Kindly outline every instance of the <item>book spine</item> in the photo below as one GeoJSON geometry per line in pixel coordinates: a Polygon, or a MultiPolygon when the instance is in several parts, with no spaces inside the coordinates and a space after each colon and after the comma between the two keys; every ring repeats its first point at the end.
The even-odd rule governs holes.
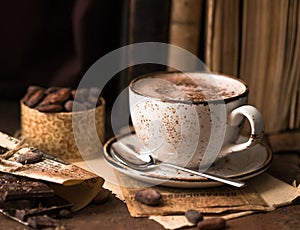
{"type": "MultiPolygon", "coordinates": [[[[198,55],[199,47],[200,26],[201,18],[201,14],[203,7],[203,0],[186,0],[180,1],[176,0],[172,0],[170,18],[169,43],[180,47],[181,48],[185,49],[195,55],[198,55]]],[[[181,57],[177,57],[175,52],[171,49],[169,52],[169,63],[171,63],[171,59],[181,59],[177,61],[183,62],[185,61],[181,57]]],[[[185,66],[190,66],[190,63],[185,63],[185,66]]],[[[169,68],[171,71],[172,69],[170,66],[169,68]]]]}

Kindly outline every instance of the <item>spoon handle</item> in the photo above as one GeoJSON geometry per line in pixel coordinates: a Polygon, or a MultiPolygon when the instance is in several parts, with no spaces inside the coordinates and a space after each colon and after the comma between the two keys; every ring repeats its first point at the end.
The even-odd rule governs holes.
{"type": "Polygon", "coordinates": [[[206,172],[200,172],[182,167],[168,163],[166,163],[162,162],[161,165],[163,165],[177,169],[183,171],[193,174],[209,179],[224,183],[230,185],[237,187],[243,187],[246,185],[245,182],[240,181],[235,179],[225,177],[218,175],[211,174],[206,172]]]}

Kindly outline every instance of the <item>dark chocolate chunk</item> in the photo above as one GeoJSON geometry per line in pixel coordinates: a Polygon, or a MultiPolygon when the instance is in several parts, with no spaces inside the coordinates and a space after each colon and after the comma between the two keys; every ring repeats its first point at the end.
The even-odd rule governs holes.
{"type": "Polygon", "coordinates": [[[0,155],[4,154],[5,152],[10,151],[8,149],[1,146],[0,147],[0,155]]]}
{"type": "Polygon", "coordinates": [[[45,183],[32,179],[27,178],[4,173],[0,173],[0,208],[2,209],[2,213],[24,224],[27,224],[34,228],[47,228],[59,226],[59,221],[52,218],[52,217],[61,218],[69,218],[72,214],[71,210],[72,204],[66,200],[54,194],[54,191],[45,183]]]}
{"type": "Polygon", "coordinates": [[[33,208],[38,205],[37,204],[36,199],[22,199],[18,200],[14,200],[10,201],[0,202],[0,209],[6,210],[17,209],[29,209],[33,208]]]}
{"type": "Polygon", "coordinates": [[[54,196],[54,190],[52,189],[47,185],[46,184],[39,181],[31,180],[23,177],[19,177],[2,173],[0,173],[0,202],[8,201],[12,200],[23,199],[33,198],[44,197],[54,196]]]}

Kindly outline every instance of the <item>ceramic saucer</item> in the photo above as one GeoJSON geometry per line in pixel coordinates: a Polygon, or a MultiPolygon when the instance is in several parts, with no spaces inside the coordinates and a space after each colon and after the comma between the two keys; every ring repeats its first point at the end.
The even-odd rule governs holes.
{"type": "MultiPolygon", "coordinates": [[[[161,166],[149,171],[141,171],[135,170],[121,163],[112,157],[111,153],[113,152],[112,145],[115,142],[120,141],[123,143],[137,144],[137,138],[135,134],[128,134],[117,138],[111,138],[104,146],[104,153],[106,160],[112,167],[126,175],[145,182],[157,185],[162,185],[172,187],[187,188],[210,187],[222,185],[222,184],[202,177],[179,171],[163,166],[161,166]]],[[[271,163],[272,158],[272,154],[269,148],[261,143],[251,148],[237,153],[232,153],[218,160],[206,171],[211,173],[241,180],[246,180],[254,177],[265,171],[271,163]]],[[[244,137],[240,137],[238,141],[243,141],[244,137]]]]}

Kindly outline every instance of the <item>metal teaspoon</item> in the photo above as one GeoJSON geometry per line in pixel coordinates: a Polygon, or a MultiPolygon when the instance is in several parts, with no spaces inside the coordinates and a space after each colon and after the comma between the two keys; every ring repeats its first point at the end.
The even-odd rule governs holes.
{"type": "Polygon", "coordinates": [[[200,172],[182,167],[177,165],[161,161],[155,158],[149,154],[139,154],[138,149],[134,146],[130,144],[126,144],[119,142],[115,142],[112,146],[114,151],[110,151],[113,158],[123,164],[133,169],[140,171],[145,171],[150,170],[162,165],[165,166],[193,174],[209,179],[237,187],[244,187],[246,183],[235,179],[225,177],[205,172],[200,172]]]}

